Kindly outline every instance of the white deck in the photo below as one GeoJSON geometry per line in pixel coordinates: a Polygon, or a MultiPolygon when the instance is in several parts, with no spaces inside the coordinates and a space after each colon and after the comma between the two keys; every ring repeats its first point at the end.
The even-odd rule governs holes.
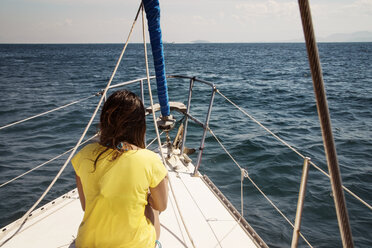
{"type": "MultiPolygon", "coordinates": [[[[210,247],[258,247],[249,234],[245,231],[201,178],[191,176],[194,167],[191,164],[185,168],[177,156],[170,159],[172,165],[178,167],[177,171],[169,170],[169,176],[176,197],[173,196],[171,190],[169,192],[169,199],[168,208],[160,215],[161,229],[161,234],[160,241],[164,248],[193,247],[190,238],[192,239],[195,247],[207,248],[210,247]],[[176,205],[175,198],[176,198],[186,226],[189,232],[188,236],[176,205]]],[[[3,247],[10,247],[15,248],[26,247],[30,248],[55,247],[69,247],[75,238],[83,215],[76,189],[35,211],[22,229],[10,240],[3,247]]],[[[17,223],[12,223],[6,227],[6,230],[2,229],[0,236],[1,243],[15,232],[14,227],[17,223]]]]}

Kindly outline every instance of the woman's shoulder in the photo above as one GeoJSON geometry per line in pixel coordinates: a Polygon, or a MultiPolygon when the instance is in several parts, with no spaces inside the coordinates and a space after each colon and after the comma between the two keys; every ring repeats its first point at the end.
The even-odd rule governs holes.
{"type": "Polygon", "coordinates": [[[158,154],[150,150],[146,149],[140,149],[138,150],[132,151],[130,154],[136,158],[134,159],[138,159],[138,161],[144,161],[147,163],[151,162],[152,163],[157,163],[161,162],[161,159],[158,154]]]}
{"type": "Polygon", "coordinates": [[[150,157],[155,158],[159,158],[158,154],[150,150],[146,149],[139,149],[138,152],[139,152],[138,155],[150,157]]]}
{"type": "Polygon", "coordinates": [[[84,146],[76,155],[80,157],[91,157],[93,155],[98,154],[105,149],[104,147],[97,142],[93,142],[95,143],[91,143],[84,146]]]}
{"type": "Polygon", "coordinates": [[[79,152],[83,153],[95,151],[98,149],[100,149],[102,146],[97,142],[93,142],[95,143],[90,143],[84,146],[79,152]]]}

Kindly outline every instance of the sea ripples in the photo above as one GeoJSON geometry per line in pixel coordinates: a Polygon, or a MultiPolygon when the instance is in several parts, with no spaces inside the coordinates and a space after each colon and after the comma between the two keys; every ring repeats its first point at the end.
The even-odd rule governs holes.
{"type": "MultiPolygon", "coordinates": [[[[214,83],[221,92],[301,153],[310,157],[315,164],[327,171],[324,151],[309,68],[304,44],[165,44],[165,52],[167,73],[194,76],[214,83]]],[[[120,52],[122,45],[110,44],[85,45],[0,45],[0,89],[2,93],[0,100],[0,126],[31,116],[91,95],[105,87],[120,52]]],[[[344,184],[368,202],[372,202],[370,191],[372,186],[371,176],[372,142],[372,87],[372,43],[326,43],[319,46],[335,139],[344,184]]],[[[278,141],[216,93],[209,126],[242,167],[246,169],[250,176],[290,219],[294,220],[303,159],[278,141]]],[[[69,108],[0,131],[0,184],[68,150],[76,143],[99,99],[92,98],[69,108]]],[[[308,186],[303,217],[302,231],[315,247],[328,247],[341,246],[329,179],[310,166],[308,186]]],[[[33,203],[47,186],[67,157],[65,155],[40,169],[0,189],[0,226],[4,226],[22,215],[33,203]]],[[[293,230],[245,178],[244,183],[244,212],[246,218],[264,240],[272,247],[289,246],[293,230]]],[[[200,168],[202,172],[206,173],[236,207],[240,210],[240,169],[232,162],[212,136],[208,134],[200,168]]],[[[372,215],[365,206],[346,194],[355,245],[359,247],[371,247],[372,241],[364,231],[372,229],[371,219],[372,215]]],[[[142,46],[138,44],[130,44],[114,83],[145,76],[142,46]]],[[[211,93],[211,88],[195,82],[191,114],[204,122],[211,93]]],[[[43,203],[57,197],[75,186],[73,170],[70,165],[43,203]]],[[[170,100],[187,103],[189,80],[168,80],[170,100]]],[[[187,146],[198,150],[203,130],[198,125],[189,123],[187,146]]],[[[149,117],[147,141],[153,139],[151,121],[149,117]]],[[[97,131],[97,118],[88,134],[88,138],[97,131]]],[[[129,88],[139,94],[138,86],[129,88]]],[[[196,153],[191,158],[196,161],[196,153]]]]}

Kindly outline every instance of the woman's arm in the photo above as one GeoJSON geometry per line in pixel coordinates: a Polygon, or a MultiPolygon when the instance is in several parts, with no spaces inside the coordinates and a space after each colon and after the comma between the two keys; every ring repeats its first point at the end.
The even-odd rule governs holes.
{"type": "Polygon", "coordinates": [[[150,186],[150,190],[151,194],[149,196],[148,201],[152,208],[159,211],[163,211],[167,208],[168,194],[168,176],[165,176],[165,177],[156,187],[152,188],[150,186]]]}
{"type": "Polygon", "coordinates": [[[85,196],[83,190],[83,188],[81,182],[80,177],[75,174],[76,179],[76,183],[78,191],[79,197],[83,211],[85,211],[85,196]]]}

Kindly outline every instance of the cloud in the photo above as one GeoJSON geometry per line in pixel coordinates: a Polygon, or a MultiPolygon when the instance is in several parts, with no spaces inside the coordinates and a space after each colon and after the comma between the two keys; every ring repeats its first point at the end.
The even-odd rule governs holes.
{"type": "Polygon", "coordinates": [[[206,26],[216,25],[216,22],[214,18],[209,18],[201,16],[193,16],[192,19],[193,23],[197,25],[201,25],[206,26]]]}
{"type": "Polygon", "coordinates": [[[82,4],[102,4],[119,3],[123,1],[119,0],[104,0],[106,1],[98,0],[25,0],[26,2],[33,3],[38,3],[57,4],[73,4],[77,5],[82,4]]]}
{"type": "Polygon", "coordinates": [[[238,10],[243,11],[245,15],[258,17],[256,16],[267,17],[277,17],[292,16],[294,12],[298,12],[298,8],[296,2],[280,2],[273,0],[267,0],[269,1],[264,1],[253,3],[255,2],[235,4],[235,8],[238,10]]]}
{"type": "Polygon", "coordinates": [[[318,31],[321,36],[327,36],[333,33],[350,33],[360,31],[372,31],[372,0],[355,0],[353,1],[348,1],[344,2],[338,1],[320,1],[312,5],[311,6],[312,14],[315,27],[318,31]]]}
{"type": "Polygon", "coordinates": [[[67,27],[72,26],[73,22],[72,19],[65,19],[65,20],[61,22],[57,22],[56,25],[58,27],[67,27]]]}
{"type": "Polygon", "coordinates": [[[314,16],[321,18],[329,18],[333,17],[342,18],[346,16],[365,17],[367,16],[370,17],[372,16],[372,0],[357,0],[355,1],[340,2],[338,1],[333,2],[325,1],[320,1],[311,5],[311,10],[314,16]]]}
{"type": "MultiPolygon", "coordinates": [[[[192,40],[230,41],[277,41],[299,39],[302,35],[301,20],[297,1],[289,0],[192,0],[185,1],[177,0],[160,0],[162,11],[162,26],[166,40],[180,42],[192,40]]],[[[3,36],[1,40],[14,41],[32,41],[85,42],[102,42],[106,41],[115,42],[120,41],[129,31],[138,8],[139,2],[132,0],[21,0],[0,1],[0,32],[3,36]]],[[[328,0],[311,0],[311,6],[314,26],[317,36],[326,37],[333,33],[351,33],[359,31],[372,31],[372,0],[344,0],[340,1],[328,0]]],[[[139,21],[133,35],[133,41],[142,41],[142,36],[139,21]]]]}
{"type": "Polygon", "coordinates": [[[359,0],[350,4],[340,5],[340,12],[347,13],[355,13],[358,15],[364,15],[371,16],[372,14],[372,1],[370,0],[359,0]]]}

